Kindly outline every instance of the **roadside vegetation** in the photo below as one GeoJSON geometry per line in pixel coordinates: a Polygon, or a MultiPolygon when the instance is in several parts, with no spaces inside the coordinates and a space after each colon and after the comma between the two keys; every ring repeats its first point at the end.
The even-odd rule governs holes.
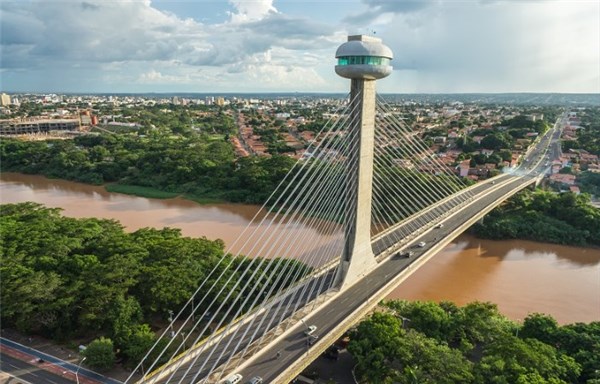
{"type": "Polygon", "coordinates": [[[482,222],[475,224],[471,230],[478,237],[497,240],[512,239],[522,239],[560,244],[581,246],[592,245],[600,246],[600,210],[590,205],[590,197],[586,194],[576,194],[569,192],[559,194],[543,190],[524,190],[513,197],[487,215],[482,222]]]}
{"type": "Polygon", "coordinates": [[[467,383],[528,384],[549,383],[556,384],[577,383],[600,384],[600,322],[582,323],[559,326],[552,317],[541,314],[530,314],[522,324],[513,322],[499,313],[495,304],[476,302],[459,307],[449,302],[425,302],[391,301],[382,303],[383,312],[377,312],[359,324],[351,334],[351,339],[348,349],[357,361],[355,372],[360,383],[443,384],[467,383]]]}
{"type": "MultiPolygon", "coordinates": [[[[169,311],[178,312],[215,267],[232,277],[231,281],[239,281],[237,266],[243,271],[250,260],[224,253],[224,244],[221,240],[211,241],[204,238],[183,237],[178,229],[167,228],[159,229],[144,228],[128,234],[118,221],[94,218],[80,219],[62,217],[59,209],[50,208],[34,203],[0,205],[0,251],[2,262],[0,267],[1,315],[2,326],[15,328],[25,334],[37,334],[63,342],[78,340],[84,343],[97,339],[86,351],[88,365],[99,369],[110,368],[116,358],[122,359],[129,365],[137,364],[156,340],[155,332],[166,326],[169,311]]],[[[195,313],[200,316],[206,311],[213,312],[222,303],[227,307],[240,305],[236,298],[251,297],[262,289],[245,292],[237,286],[238,294],[225,298],[231,287],[218,297],[214,297],[214,307],[206,307],[213,300],[205,300],[196,306],[195,313]]],[[[300,262],[293,261],[289,263],[275,263],[274,269],[294,270],[291,276],[303,277],[311,270],[300,262]]],[[[257,281],[261,273],[255,273],[256,280],[246,287],[261,287],[267,284],[277,284],[273,292],[294,282],[273,282],[257,281]]],[[[220,279],[216,284],[227,284],[228,279],[220,279]]],[[[197,297],[203,297],[206,292],[200,291],[197,297]]],[[[244,312],[252,308],[244,307],[244,312]]]]}

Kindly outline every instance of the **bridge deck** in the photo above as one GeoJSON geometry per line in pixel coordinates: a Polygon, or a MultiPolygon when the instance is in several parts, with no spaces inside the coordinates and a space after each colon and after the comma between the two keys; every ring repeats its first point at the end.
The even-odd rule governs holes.
{"type": "MultiPolygon", "coordinates": [[[[318,334],[338,335],[344,332],[350,324],[340,329],[339,325],[360,307],[367,303],[369,308],[374,307],[380,299],[370,299],[375,293],[380,291],[405,271],[421,257],[437,250],[442,242],[447,243],[463,232],[455,230],[474,217],[481,217],[486,208],[493,207],[510,195],[532,182],[532,180],[503,174],[495,184],[481,183],[472,188],[475,197],[461,206],[445,220],[443,229],[436,229],[408,240],[413,244],[420,241],[425,241],[427,245],[422,248],[413,248],[414,256],[409,259],[393,257],[387,258],[363,279],[322,306],[305,321],[318,325],[318,334]]],[[[257,315],[254,319],[238,326],[236,331],[222,335],[223,341],[215,349],[207,348],[195,358],[184,361],[174,374],[163,377],[158,376],[146,380],[147,383],[175,383],[214,382],[213,378],[203,381],[211,370],[228,360],[231,356],[232,351],[240,351],[286,319],[293,315],[293,309],[303,306],[325,291],[334,275],[335,268],[315,279],[311,280],[278,300],[290,305],[274,306],[257,315]],[[311,297],[308,293],[315,285],[319,287],[311,297]]],[[[250,353],[243,358],[249,361],[242,370],[243,375],[249,377],[259,375],[267,382],[279,382],[278,376],[299,361],[304,361],[303,366],[307,365],[331,344],[331,340],[322,340],[312,346],[307,346],[302,327],[296,327],[294,331],[289,331],[259,351],[259,356],[253,358],[250,353]],[[277,351],[283,351],[280,359],[275,358],[277,351]]],[[[379,254],[394,246],[399,233],[405,233],[411,221],[406,221],[373,243],[374,254],[379,254]]],[[[444,203],[441,208],[449,210],[459,202],[460,198],[456,197],[444,203]]],[[[399,248],[404,248],[410,244],[404,243],[399,248]]],[[[276,332],[272,337],[277,336],[284,330],[276,332]]]]}

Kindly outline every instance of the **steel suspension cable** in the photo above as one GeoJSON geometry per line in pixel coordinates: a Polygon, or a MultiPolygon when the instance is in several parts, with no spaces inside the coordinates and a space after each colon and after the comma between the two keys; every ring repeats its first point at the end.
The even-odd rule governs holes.
{"type": "MultiPolygon", "coordinates": [[[[270,224],[271,226],[272,222],[272,220],[270,224]]],[[[285,207],[285,204],[284,205],[285,207]]]]}
{"type": "MultiPolygon", "coordinates": [[[[316,220],[317,217],[322,216],[322,214],[318,214],[317,212],[311,211],[308,213],[308,217],[312,220],[316,220]]],[[[291,234],[292,239],[294,242],[298,241],[298,237],[291,234]]],[[[279,243],[280,245],[280,249],[284,244],[284,242],[282,242],[276,241],[278,242],[273,242],[271,243],[275,244],[279,243]]],[[[319,182],[314,183],[320,187],[325,184],[320,182],[320,179],[319,182]]],[[[321,192],[320,194],[319,191],[314,192],[317,196],[321,196],[321,192]]],[[[309,195],[307,192],[306,194],[301,194],[305,196],[309,195]]],[[[276,281],[273,285],[277,285],[278,281],[276,281]]],[[[277,278],[278,280],[281,276],[281,273],[277,278]]],[[[328,177],[327,173],[324,177],[324,178],[328,177]]],[[[334,201],[334,199],[329,199],[330,201],[334,201]]],[[[257,298],[261,297],[261,295],[258,295],[257,298]]],[[[239,313],[234,316],[234,317],[238,317],[237,316],[239,313]]],[[[292,259],[288,259],[289,262],[292,259]]],[[[289,270],[291,274],[291,272],[293,270],[289,270]]],[[[282,287],[285,285],[283,283],[282,287]]],[[[242,304],[243,308],[244,304],[242,304]]],[[[236,349],[234,351],[238,349],[236,347],[236,349]]],[[[327,216],[329,215],[324,215],[327,216]]],[[[315,254],[314,252],[313,255],[315,254]]],[[[305,287],[307,286],[306,284],[305,287]]]]}
{"type": "MultiPolygon", "coordinates": [[[[242,233],[230,248],[232,248],[249,228],[259,215],[271,201],[278,189],[280,189],[293,172],[297,164],[287,173],[275,190],[257,213],[252,220],[246,227],[242,233]]],[[[209,280],[213,273],[218,270],[219,266],[228,255],[227,251],[207,276],[200,286],[196,290],[192,296],[184,306],[173,321],[175,322],[180,315],[187,307],[195,296],[202,288],[205,282],[209,280]]],[[[167,334],[168,327],[157,340],[133,372],[127,379],[128,382],[135,372],[147,358],[160,341],[167,334]]],[[[198,305],[200,306],[205,299],[207,298],[214,287],[226,272],[233,261],[231,261],[225,269],[224,268],[219,277],[215,280],[213,285],[206,293],[198,305]]],[[[171,339],[168,344],[163,350],[158,357],[152,364],[149,370],[153,369],[157,362],[167,350],[172,342],[171,339]]],[[[300,172],[296,172],[291,178],[292,178],[291,182],[284,188],[284,192],[288,190],[290,186],[297,177],[300,172]]],[[[327,128],[332,119],[330,119],[319,132],[318,135],[322,134],[327,128]]],[[[259,226],[266,220],[266,215],[260,222],[259,226]]],[[[281,198],[281,194],[276,200],[275,205],[281,198]]],[[[345,107],[345,111],[350,110],[349,105],[345,107]]],[[[308,148],[315,147],[312,142],[308,148]]],[[[299,167],[303,169],[308,162],[299,167]]],[[[198,321],[194,326],[193,329],[195,329],[199,323],[198,321]]],[[[204,316],[211,306],[210,304],[204,314],[204,316]]]]}

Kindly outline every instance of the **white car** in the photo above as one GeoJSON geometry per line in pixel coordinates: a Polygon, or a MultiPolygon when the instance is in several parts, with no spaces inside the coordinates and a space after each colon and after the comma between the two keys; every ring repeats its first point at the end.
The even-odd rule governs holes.
{"type": "Polygon", "coordinates": [[[310,325],[307,330],[304,331],[305,335],[309,336],[313,334],[317,329],[317,326],[313,325],[310,325]]]}
{"type": "Polygon", "coordinates": [[[440,223],[438,224],[433,228],[441,228],[445,225],[442,223],[440,223]]]}
{"type": "Polygon", "coordinates": [[[425,247],[426,243],[422,241],[423,242],[419,242],[417,245],[417,246],[422,248],[425,247]]]}
{"type": "Polygon", "coordinates": [[[230,376],[224,381],[224,384],[237,384],[241,382],[243,378],[244,377],[240,374],[234,374],[230,376]]]}

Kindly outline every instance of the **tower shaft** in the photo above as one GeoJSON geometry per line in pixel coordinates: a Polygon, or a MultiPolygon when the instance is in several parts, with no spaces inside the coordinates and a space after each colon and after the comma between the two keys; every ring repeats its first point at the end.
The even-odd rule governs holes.
{"type": "Polygon", "coordinates": [[[345,229],[345,244],[338,278],[342,288],[350,286],[375,267],[376,263],[371,246],[371,217],[374,147],[375,99],[375,80],[359,79],[352,79],[350,99],[353,104],[349,106],[352,113],[350,117],[351,124],[348,134],[353,135],[352,150],[348,162],[348,171],[351,175],[349,181],[348,190],[352,192],[351,213],[345,229]]]}

